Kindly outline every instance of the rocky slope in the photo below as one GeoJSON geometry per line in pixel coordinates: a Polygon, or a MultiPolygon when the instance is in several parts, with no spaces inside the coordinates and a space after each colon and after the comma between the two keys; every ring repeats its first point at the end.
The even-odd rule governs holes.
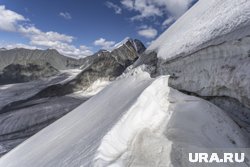
{"type": "Polygon", "coordinates": [[[7,66],[11,64],[18,64],[22,65],[33,64],[42,65],[48,63],[53,67],[59,70],[70,69],[79,67],[83,62],[83,60],[81,59],[76,59],[64,56],[60,54],[60,53],[53,49],[41,50],[35,49],[37,50],[32,50],[21,48],[14,48],[16,49],[4,50],[0,50],[0,71],[1,71],[7,66]]]}
{"type": "Polygon", "coordinates": [[[127,67],[134,63],[138,59],[140,55],[145,49],[144,45],[138,40],[127,39],[119,46],[112,51],[101,50],[92,56],[84,58],[84,62],[81,68],[82,71],[72,80],[62,85],[56,85],[49,87],[40,93],[41,96],[45,96],[49,93],[50,94],[59,95],[63,95],[77,91],[86,89],[97,80],[99,79],[108,81],[112,81],[123,73],[127,67]]]}
{"type": "MultiPolygon", "coordinates": [[[[136,61],[139,57],[139,55],[145,51],[145,46],[138,40],[127,39],[126,41],[122,41],[124,42],[118,46],[112,51],[111,52],[107,51],[101,51],[95,54],[94,56],[85,58],[85,60],[87,59],[88,64],[81,67],[83,71],[79,76],[80,82],[83,82],[87,83],[86,80],[88,75],[92,77],[90,78],[94,80],[100,76],[109,80],[112,80],[123,73],[125,69],[136,61]]],[[[88,83],[92,83],[94,81],[88,80],[88,83]]],[[[80,85],[84,85],[85,84],[81,83],[80,85]]]]}
{"type": "Polygon", "coordinates": [[[0,84],[4,84],[19,83],[26,82],[43,78],[50,77],[59,73],[59,72],[56,68],[52,67],[49,63],[44,63],[46,64],[39,64],[41,65],[33,64],[22,65],[20,64],[11,64],[5,67],[1,73],[0,74],[0,84]]]}

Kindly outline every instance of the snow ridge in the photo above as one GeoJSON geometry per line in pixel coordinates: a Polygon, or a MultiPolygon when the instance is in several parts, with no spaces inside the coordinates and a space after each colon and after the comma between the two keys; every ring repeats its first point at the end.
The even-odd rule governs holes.
{"type": "Polygon", "coordinates": [[[167,30],[156,40],[151,44],[147,50],[147,52],[157,51],[159,57],[165,60],[180,56],[184,56],[195,52],[199,50],[207,47],[212,45],[216,45],[222,43],[226,41],[230,41],[234,39],[239,39],[248,35],[250,35],[250,1],[246,0],[200,0],[187,12],[179,19],[167,30]]]}
{"type": "MultiPolygon", "coordinates": [[[[122,46],[126,44],[130,39],[131,38],[127,37],[123,39],[123,40],[116,44],[115,45],[112,49],[112,50],[117,49],[122,46]]],[[[135,46],[134,46],[135,48],[137,47],[135,46]]],[[[136,51],[137,51],[137,50],[136,49],[136,51]]]]}
{"type": "Polygon", "coordinates": [[[103,143],[99,146],[95,160],[94,166],[107,166],[111,162],[115,161],[119,161],[119,157],[126,157],[126,151],[131,145],[133,139],[140,135],[140,133],[148,131],[149,132],[155,131],[154,132],[156,135],[162,133],[164,122],[168,122],[167,121],[171,112],[167,112],[169,102],[167,99],[169,92],[169,87],[167,87],[168,81],[168,76],[164,76],[154,81],[148,88],[146,88],[143,92],[122,118],[106,136],[102,139],[103,143]],[[162,89],[164,85],[166,86],[166,89],[162,89]]]}
{"type": "MultiPolygon", "coordinates": [[[[159,166],[174,166],[175,157],[187,155],[183,150],[193,148],[211,148],[213,147],[226,148],[245,147],[249,144],[239,128],[225,113],[215,106],[210,103],[195,97],[185,95],[167,86],[168,84],[168,76],[161,76],[153,81],[140,95],[135,102],[111,130],[104,136],[93,161],[93,166],[97,167],[102,166],[107,166],[111,167],[116,166],[122,167],[131,166],[142,166],[146,167],[159,166]]],[[[192,166],[192,164],[186,164],[182,166],[192,166]]]]}

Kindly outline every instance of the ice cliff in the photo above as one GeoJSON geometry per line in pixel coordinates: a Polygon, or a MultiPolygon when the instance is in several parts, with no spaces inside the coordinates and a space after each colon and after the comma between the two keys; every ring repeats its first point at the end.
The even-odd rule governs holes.
{"type": "Polygon", "coordinates": [[[148,57],[158,57],[158,61],[153,65],[157,65],[155,75],[171,75],[169,85],[177,89],[209,100],[223,109],[242,127],[249,133],[250,131],[250,50],[250,1],[244,0],[214,0],[208,1],[204,0],[200,0],[156,40],[146,51],[147,54],[141,57],[145,58],[140,63],[147,62],[148,57]]]}

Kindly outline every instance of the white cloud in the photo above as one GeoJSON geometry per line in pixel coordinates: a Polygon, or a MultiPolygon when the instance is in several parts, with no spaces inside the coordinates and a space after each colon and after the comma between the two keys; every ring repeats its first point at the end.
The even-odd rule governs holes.
{"type": "Polygon", "coordinates": [[[19,48],[32,49],[32,50],[37,49],[42,49],[35,46],[28,45],[20,43],[13,43],[15,44],[11,44],[1,45],[2,48],[10,49],[19,48]]]}
{"type": "Polygon", "coordinates": [[[157,30],[151,27],[144,27],[138,31],[138,33],[139,35],[149,39],[155,38],[156,37],[158,33],[157,30]]]}
{"type": "Polygon", "coordinates": [[[0,30],[9,31],[15,31],[16,29],[16,25],[17,25],[19,21],[25,21],[26,19],[21,15],[13,11],[6,9],[5,6],[1,5],[0,6],[0,30]]]}
{"type": "Polygon", "coordinates": [[[102,38],[99,39],[95,41],[94,40],[94,45],[99,46],[103,49],[107,50],[111,50],[114,46],[115,45],[115,41],[107,41],[106,39],[102,38]]]}
{"type": "Polygon", "coordinates": [[[59,15],[60,16],[67,20],[73,19],[72,18],[72,17],[70,13],[66,12],[60,12],[59,15]]]}
{"type": "Polygon", "coordinates": [[[122,13],[122,9],[117,5],[111,2],[107,1],[106,4],[107,7],[110,8],[114,9],[116,14],[121,14],[122,13]]]}
{"type": "Polygon", "coordinates": [[[92,55],[93,53],[90,48],[83,45],[81,45],[78,49],[76,46],[66,43],[61,42],[57,42],[54,46],[50,47],[51,48],[58,50],[60,53],[68,56],[77,57],[82,57],[92,55]]]}
{"type": "MultiPolygon", "coordinates": [[[[6,48],[9,49],[14,48],[18,48],[37,49],[35,48],[45,49],[49,48],[58,50],[60,53],[69,56],[85,56],[92,55],[93,53],[89,47],[82,45],[78,47],[74,46],[72,43],[75,38],[72,36],[52,31],[44,32],[33,25],[29,23],[27,23],[28,20],[23,16],[13,11],[9,10],[8,10],[3,6],[0,5],[0,30],[17,32],[18,33],[29,39],[29,45],[17,43],[18,44],[4,44],[6,45],[1,44],[1,46],[6,48]],[[24,20],[26,25],[25,27],[24,25],[24,20]]],[[[69,13],[60,13],[61,16],[61,14],[67,18],[71,17],[69,13]]]]}
{"type": "Polygon", "coordinates": [[[132,10],[134,10],[135,6],[134,8],[134,1],[132,0],[123,0],[121,1],[122,5],[123,5],[129,9],[132,10]]]}
{"type": "Polygon", "coordinates": [[[48,31],[50,32],[44,32],[40,30],[34,26],[29,26],[23,27],[25,26],[19,26],[18,32],[19,32],[25,36],[26,37],[30,39],[30,44],[34,46],[39,46],[39,47],[56,49],[57,50],[62,54],[70,56],[87,56],[93,54],[93,53],[89,48],[85,46],[81,46],[78,48],[71,44],[73,41],[74,37],[72,36],[67,35],[58,33],[59,32],[48,31]]]}
{"type": "Polygon", "coordinates": [[[152,0],[122,0],[121,2],[123,6],[132,11],[136,11],[139,12],[139,15],[137,15],[131,18],[133,20],[138,20],[149,17],[154,16],[162,16],[163,14],[160,8],[158,8],[155,4],[150,1],[152,0]]]}
{"type": "Polygon", "coordinates": [[[177,18],[179,17],[187,11],[189,7],[193,0],[155,0],[155,4],[156,2],[158,6],[163,6],[167,12],[171,12],[170,13],[173,17],[177,18]]]}
{"type": "Polygon", "coordinates": [[[30,38],[32,43],[36,45],[39,45],[42,41],[42,43],[57,42],[57,41],[71,43],[73,41],[74,37],[72,36],[70,36],[51,31],[47,32],[43,32],[34,26],[29,26],[25,27],[20,25],[18,31],[24,35],[30,38]]]}
{"type": "Polygon", "coordinates": [[[166,19],[162,24],[163,28],[165,28],[175,21],[174,17],[170,17],[166,19]]]}
{"type": "Polygon", "coordinates": [[[129,10],[138,12],[139,14],[131,18],[133,20],[138,20],[154,16],[154,17],[157,16],[169,15],[174,18],[176,19],[182,15],[182,14],[188,10],[188,8],[193,0],[121,0],[121,4],[126,8],[129,10]]]}

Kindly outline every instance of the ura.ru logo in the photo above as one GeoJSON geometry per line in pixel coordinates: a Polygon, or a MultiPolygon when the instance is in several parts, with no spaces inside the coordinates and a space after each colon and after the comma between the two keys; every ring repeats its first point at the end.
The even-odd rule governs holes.
{"type": "Polygon", "coordinates": [[[221,158],[217,153],[207,154],[209,153],[189,153],[189,161],[193,163],[199,162],[200,163],[236,163],[240,163],[244,162],[245,158],[245,153],[224,153],[221,158]]]}

